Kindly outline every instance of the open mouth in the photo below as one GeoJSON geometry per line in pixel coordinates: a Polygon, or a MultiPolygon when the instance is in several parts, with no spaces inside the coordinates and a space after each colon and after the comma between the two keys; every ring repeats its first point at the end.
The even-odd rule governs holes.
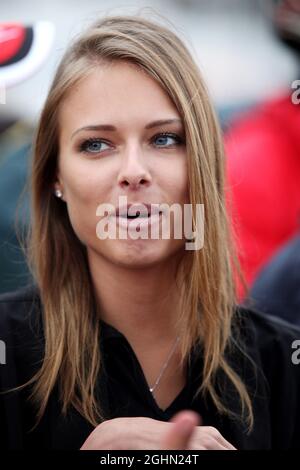
{"type": "Polygon", "coordinates": [[[125,204],[122,206],[117,207],[114,216],[117,224],[121,227],[127,229],[133,230],[137,229],[139,231],[145,228],[154,226],[159,223],[163,216],[163,209],[160,205],[160,203],[133,203],[129,204],[125,204]]]}
{"type": "Polygon", "coordinates": [[[150,218],[152,214],[153,215],[161,215],[162,213],[162,211],[156,212],[150,213],[152,212],[148,212],[145,214],[143,214],[139,211],[137,211],[136,214],[132,215],[126,214],[120,214],[119,217],[122,218],[130,220],[140,218],[150,218]]]}
{"type": "Polygon", "coordinates": [[[136,230],[141,230],[144,228],[149,227],[155,225],[159,223],[162,217],[163,213],[162,211],[157,211],[142,213],[140,211],[136,211],[136,214],[121,213],[118,215],[116,215],[116,223],[121,227],[125,229],[136,230]]]}

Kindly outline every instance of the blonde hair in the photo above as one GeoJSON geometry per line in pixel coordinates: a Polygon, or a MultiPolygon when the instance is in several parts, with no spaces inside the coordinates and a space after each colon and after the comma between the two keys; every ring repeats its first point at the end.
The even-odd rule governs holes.
{"type": "Polygon", "coordinates": [[[58,383],[63,413],[72,405],[88,421],[95,426],[105,419],[101,405],[95,395],[95,385],[102,363],[99,341],[100,326],[98,308],[92,286],[85,248],[76,237],[69,220],[66,205],[53,195],[59,148],[58,135],[59,123],[58,114],[61,102],[76,83],[101,64],[122,60],[135,64],[156,80],[173,101],[184,122],[186,138],[190,202],[193,206],[205,202],[205,241],[202,250],[186,251],[178,272],[178,281],[182,290],[181,314],[178,323],[181,333],[181,364],[190,359],[192,348],[200,344],[203,349],[203,366],[202,381],[197,392],[210,396],[219,413],[233,415],[218,391],[218,372],[226,376],[238,394],[241,406],[240,417],[252,428],[253,416],[250,395],[240,376],[227,362],[225,351],[237,343],[232,330],[237,311],[234,272],[240,273],[224,203],[224,159],[221,131],[198,67],[181,39],[167,27],[137,15],[117,15],[106,17],[96,22],[75,40],[65,54],[58,68],[42,112],[37,130],[31,175],[31,221],[27,247],[28,263],[40,290],[42,304],[45,341],[45,354],[43,363],[37,374],[27,383],[33,384],[32,399],[38,405],[37,422],[41,419],[54,386],[58,383]]]}

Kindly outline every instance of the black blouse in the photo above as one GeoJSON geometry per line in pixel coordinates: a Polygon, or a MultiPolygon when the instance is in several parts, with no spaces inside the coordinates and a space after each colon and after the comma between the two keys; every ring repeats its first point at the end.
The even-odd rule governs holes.
{"type": "MultiPolygon", "coordinates": [[[[201,384],[202,365],[202,351],[200,346],[193,350],[187,373],[186,385],[167,409],[161,410],[149,390],[143,371],[132,348],[124,335],[115,328],[101,320],[99,344],[103,357],[104,368],[99,375],[96,392],[106,418],[143,416],[167,422],[178,410],[191,409],[202,415],[203,425],[215,426],[224,437],[238,449],[277,449],[300,448],[300,366],[291,356],[298,357],[292,346],[294,340],[300,340],[300,329],[274,317],[265,316],[260,312],[237,306],[240,336],[247,354],[256,363],[256,369],[235,346],[227,352],[227,358],[233,368],[239,373],[247,387],[252,399],[254,415],[254,428],[248,435],[245,424],[233,417],[220,415],[209,397],[194,394],[201,384]]],[[[61,413],[57,387],[52,393],[40,424],[32,431],[36,412],[28,398],[30,390],[26,387],[23,391],[0,394],[0,449],[79,449],[93,428],[76,410],[70,408],[66,417],[61,413]]],[[[5,364],[0,364],[0,392],[21,384],[30,379],[39,368],[43,357],[44,341],[41,317],[42,308],[37,286],[33,285],[10,293],[0,295],[0,339],[5,345],[5,364]]],[[[224,375],[219,374],[217,385],[223,399],[232,412],[239,412],[239,402],[236,391],[224,375]]],[[[2,346],[2,363],[4,361],[2,346]]]]}

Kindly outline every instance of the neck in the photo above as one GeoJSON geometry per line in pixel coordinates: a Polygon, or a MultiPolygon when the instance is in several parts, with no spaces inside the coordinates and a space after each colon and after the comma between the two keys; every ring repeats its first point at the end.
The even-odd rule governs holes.
{"type": "Polygon", "coordinates": [[[120,331],[132,343],[142,347],[143,344],[164,344],[174,341],[177,335],[175,327],[175,322],[179,313],[178,309],[180,297],[175,281],[176,257],[157,265],[141,269],[132,269],[114,264],[99,256],[92,256],[88,254],[90,271],[97,300],[99,304],[102,319],[120,331]]]}

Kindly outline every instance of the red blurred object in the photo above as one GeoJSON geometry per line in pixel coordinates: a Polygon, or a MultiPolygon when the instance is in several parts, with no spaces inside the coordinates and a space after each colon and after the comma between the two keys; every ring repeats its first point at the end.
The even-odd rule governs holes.
{"type": "Polygon", "coordinates": [[[0,84],[5,87],[11,87],[17,85],[25,80],[38,70],[48,57],[53,43],[55,29],[53,24],[48,21],[38,21],[31,25],[25,25],[21,23],[0,23],[0,84]]]}
{"type": "Polygon", "coordinates": [[[26,34],[26,30],[24,26],[19,24],[0,24],[0,64],[3,64],[8,61],[12,60],[14,56],[16,56],[18,52],[22,46],[24,42],[26,34]]]}
{"type": "MultiPolygon", "coordinates": [[[[227,156],[227,168],[229,188],[232,194],[227,193],[227,205],[236,231],[239,256],[240,261],[247,283],[251,284],[260,269],[278,248],[299,230],[300,224],[300,105],[292,104],[291,95],[286,96],[264,103],[233,124],[225,139],[225,145],[227,156]]],[[[244,293],[240,283],[238,287],[240,301],[243,297],[244,293]]]]}

